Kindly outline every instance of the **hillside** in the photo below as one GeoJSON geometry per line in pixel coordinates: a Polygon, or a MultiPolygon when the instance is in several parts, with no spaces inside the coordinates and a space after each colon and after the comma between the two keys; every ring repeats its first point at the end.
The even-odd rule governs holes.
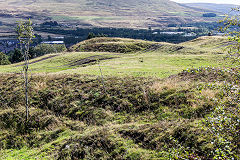
{"type": "Polygon", "coordinates": [[[88,159],[145,160],[154,159],[165,160],[182,159],[186,160],[201,159],[239,159],[240,153],[240,146],[239,141],[240,133],[239,94],[240,70],[226,59],[224,49],[229,43],[226,37],[201,37],[191,41],[179,44],[163,43],[122,38],[95,38],[81,42],[71,47],[71,52],[49,54],[30,60],[29,87],[30,115],[29,120],[25,122],[25,113],[22,71],[23,63],[0,66],[0,160],[22,160],[47,159],[51,160],[88,159]]]}
{"type": "Polygon", "coordinates": [[[104,37],[102,38],[95,38],[78,43],[70,47],[70,51],[76,51],[81,52],[79,51],[90,52],[106,52],[125,53],[132,53],[140,51],[149,50],[153,50],[158,48],[162,45],[164,44],[167,45],[167,43],[160,43],[148,41],[131,39],[125,38],[112,38],[104,37]]]}
{"type": "Polygon", "coordinates": [[[161,80],[157,79],[126,77],[105,77],[103,85],[100,79],[94,76],[66,75],[35,75],[31,77],[30,107],[30,119],[26,124],[25,120],[23,92],[20,86],[23,82],[21,76],[12,74],[0,75],[0,93],[1,97],[0,104],[0,159],[12,159],[16,160],[29,159],[127,159],[135,160],[148,159],[210,159],[219,155],[217,151],[222,137],[229,144],[228,151],[222,143],[223,153],[228,153],[229,148],[235,157],[239,156],[239,113],[234,111],[238,104],[239,96],[227,88],[228,83],[239,87],[239,70],[226,69],[221,70],[208,67],[182,71],[177,75],[161,80]],[[222,115],[217,108],[222,107],[224,101],[224,120],[220,119],[222,115]],[[220,130],[219,134],[213,134],[220,130]],[[229,122],[233,125],[228,126],[229,122]],[[209,122],[207,117],[211,118],[209,122]],[[222,126],[215,125],[216,123],[222,126]]]}
{"type": "MultiPolygon", "coordinates": [[[[159,77],[163,78],[179,72],[187,68],[205,66],[209,66],[209,65],[217,67],[223,65],[228,66],[227,61],[224,60],[225,52],[223,49],[226,45],[225,43],[228,39],[220,37],[203,37],[187,42],[178,45],[169,43],[155,42],[122,38],[95,38],[78,43],[70,48],[71,52],[67,52],[54,54],[50,54],[30,60],[30,65],[31,73],[72,73],[83,74],[100,75],[99,64],[101,67],[104,75],[110,75],[121,76],[123,75],[151,77],[159,77]]],[[[0,66],[0,73],[18,73],[22,70],[22,63],[0,66]]]]}
{"type": "Polygon", "coordinates": [[[217,12],[221,12],[223,14],[229,14],[232,8],[236,8],[237,6],[238,5],[228,4],[222,4],[206,3],[185,3],[184,5],[186,6],[205,9],[211,10],[217,12]]]}
{"type": "MultiPolygon", "coordinates": [[[[138,28],[146,28],[150,25],[154,27],[166,26],[168,24],[176,24],[196,21],[203,21],[202,14],[205,10],[188,7],[178,4],[169,0],[120,0],[116,1],[102,0],[93,0],[89,1],[83,0],[32,0],[24,1],[9,0],[5,1],[0,1],[0,20],[5,24],[14,23],[17,19],[22,18],[30,17],[38,23],[47,20],[55,20],[62,23],[81,26],[115,27],[138,28]]],[[[213,19],[207,19],[209,21],[213,19]]]]}

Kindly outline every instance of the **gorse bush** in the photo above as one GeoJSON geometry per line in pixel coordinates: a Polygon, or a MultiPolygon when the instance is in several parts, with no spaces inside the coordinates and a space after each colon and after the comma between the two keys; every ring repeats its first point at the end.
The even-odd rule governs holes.
{"type": "Polygon", "coordinates": [[[240,102],[240,94],[239,79],[240,75],[239,68],[225,69],[220,69],[208,67],[202,67],[197,69],[188,69],[180,74],[186,75],[183,77],[188,78],[191,74],[191,77],[200,80],[199,76],[203,78],[200,79],[207,82],[209,82],[205,85],[198,86],[199,90],[203,90],[204,88],[208,88],[214,90],[218,90],[218,97],[213,98],[215,105],[213,111],[202,120],[200,124],[207,132],[211,136],[210,141],[211,151],[208,156],[214,159],[239,159],[240,147],[239,143],[240,131],[240,116],[239,112],[240,108],[239,102],[240,102]],[[198,77],[194,77],[195,74],[198,77]]]}
{"type": "MultiPolygon", "coordinates": [[[[240,157],[236,154],[239,153],[239,144],[240,129],[239,122],[240,124],[240,119],[239,115],[234,112],[233,110],[228,108],[224,105],[219,105],[221,106],[217,106],[213,113],[210,116],[203,120],[203,123],[208,129],[209,134],[213,137],[211,143],[215,149],[211,152],[211,156],[212,155],[214,159],[239,159],[240,157]]],[[[239,110],[239,106],[238,105],[238,109],[235,110],[239,110]]]]}
{"type": "Polygon", "coordinates": [[[212,144],[215,148],[215,150],[211,152],[214,157],[214,159],[239,159],[239,151],[240,146],[239,142],[240,132],[240,117],[239,113],[240,107],[239,103],[240,99],[240,90],[239,86],[238,81],[234,81],[234,83],[226,83],[221,86],[220,85],[221,90],[221,94],[224,98],[220,99],[219,105],[216,106],[214,110],[207,118],[203,120],[203,124],[208,128],[209,133],[212,137],[212,144]]]}

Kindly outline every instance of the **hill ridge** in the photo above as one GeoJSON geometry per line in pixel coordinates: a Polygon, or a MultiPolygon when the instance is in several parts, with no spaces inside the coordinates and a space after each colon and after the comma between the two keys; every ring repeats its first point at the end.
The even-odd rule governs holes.
{"type": "MultiPolygon", "coordinates": [[[[5,15],[5,19],[8,14],[8,16],[19,17],[19,16],[25,17],[29,16],[36,20],[50,19],[59,21],[63,23],[66,22],[73,24],[87,24],[100,27],[116,27],[139,28],[146,28],[149,26],[165,26],[170,23],[182,23],[194,21],[197,16],[198,20],[204,19],[201,16],[204,10],[194,9],[180,5],[180,4],[173,2],[169,0],[120,0],[116,1],[102,0],[93,0],[89,1],[81,0],[68,0],[70,1],[62,0],[42,0],[22,1],[8,0],[6,1],[0,1],[0,12],[6,11],[5,15]],[[41,15],[45,15],[45,18],[41,17],[41,15]],[[22,13],[20,16],[18,13],[22,13]]],[[[3,14],[0,19],[4,18],[3,14]]]]}

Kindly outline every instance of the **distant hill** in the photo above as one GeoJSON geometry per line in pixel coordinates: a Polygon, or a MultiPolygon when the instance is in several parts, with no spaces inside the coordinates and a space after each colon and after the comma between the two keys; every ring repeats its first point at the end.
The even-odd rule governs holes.
{"type": "Polygon", "coordinates": [[[228,13],[232,10],[231,9],[236,7],[238,5],[228,4],[223,4],[207,3],[187,3],[183,5],[186,5],[184,6],[199,8],[210,10],[217,12],[220,12],[224,14],[230,14],[228,13]]]}
{"type": "Polygon", "coordinates": [[[6,0],[4,1],[0,1],[0,20],[4,23],[13,23],[19,18],[25,18],[29,17],[37,21],[55,20],[70,25],[75,25],[89,27],[89,26],[108,27],[146,28],[149,26],[156,27],[165,26],[168,24],[176,24],[200,21],[206,21],[201,15],[206,11],[203,9],[199,9],[186,6],[167,0],[119,0],[115,1],[109,0],[38,0],[6,0]]]}

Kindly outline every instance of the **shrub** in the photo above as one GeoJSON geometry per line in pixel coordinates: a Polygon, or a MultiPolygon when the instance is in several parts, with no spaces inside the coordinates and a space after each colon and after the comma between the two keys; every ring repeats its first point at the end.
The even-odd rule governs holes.
{"type": "Polygon", "coordinates": [[[225,32],[227,36],[228,34],[229,36],[228,38],[230,42],[227,47],[228,49],[228,57],[234,61],[232,62],[239,63],[240,61],[240,49],[239,44],[240,46],[240,36],[239,38],[240,30],[239,32],[240,27],[240,23],[239,18],[240,14],[240,10],[239,8],[236,8],[232,9],[232,11],[235,16],[232,16],[232,17],[228,15],[222,20],[218,22],[222,25],[221,26],[219,29],[220,32],[225,32]]]}
{"type": "Polygon", "coordinates": [[[21,49],[15,48],[14,51],[11,51],[8,53],[10,62],[13,63],[21,62],[23,59],[23,57],[20,50],[21,49]]]}
{"type": "Polygon", "coordinates": [[[0,53],[0,65],[5,65],[10,64],[10,61],[8,60],[8,56],[1,52],[0,53]]]}

